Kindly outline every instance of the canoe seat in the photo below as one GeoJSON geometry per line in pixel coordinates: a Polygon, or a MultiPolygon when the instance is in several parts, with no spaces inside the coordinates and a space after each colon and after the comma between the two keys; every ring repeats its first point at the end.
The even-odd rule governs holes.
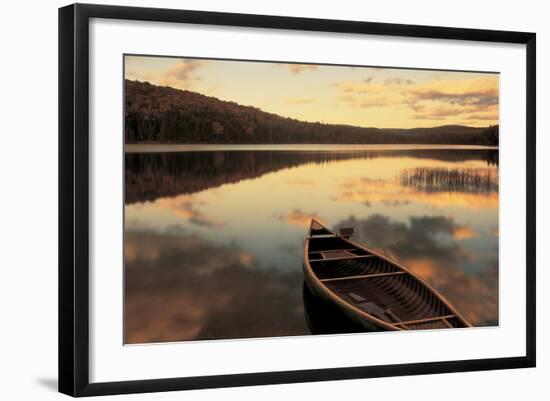
{"type": "Polygon", "coordinates": [[[326,259],[341,258],[353,257],[358,256],[346,250],[331,250],[329,251],[324,251],[320,252],[322,256],[326,259]]]}
{"type": "Polygon", "coordinates": [[[367,300],[363,297],[360,295],[353,292],[350,292],[346,294],[355,302],[358,303],[366,302],[367,300]]]}
{"type": "Polygon", "coordinates": [[[357,307],[371,315],[379,319],[389,323],[394,323],[392,319],[381,307],[376,304],[372,302],[363,302],[355,305],[357,306],[357,307]]]}
{"type": "Polygon", "coordinates": [[[348,292],[347,294],[355,303],[357,307],[373,316],[374,316],[389,323],[401,323],[402,321],[389,307],[385,310],[373,302],[368,302],[366,298],[356,293],[352,292],[348,292]]]}

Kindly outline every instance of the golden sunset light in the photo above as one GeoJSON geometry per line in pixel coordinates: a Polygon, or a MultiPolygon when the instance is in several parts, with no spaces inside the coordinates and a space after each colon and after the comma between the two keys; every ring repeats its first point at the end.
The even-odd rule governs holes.
{"type": "Polygon", "coordinates": [[[165,57],[125,56],[125,78],[173,88],[187,90],[248,106],[252,106],[267,112],[304,121],[352,125],[363,127],[398,128],[430,127],[446,125],[462,125],[480,127],[499,124],[499,75],[492,73],[477,73],[387,68],[337,66],[193,59],[165,57]]]}
{"type": "Polygon", "coordinates": [[[126,56],[124,93],[125,177],[125,342],[134,343],[230,339],[378,331],[433,330],[499,325],[498,283],[499,169],[499,74],[307,64],[126,56]]]}

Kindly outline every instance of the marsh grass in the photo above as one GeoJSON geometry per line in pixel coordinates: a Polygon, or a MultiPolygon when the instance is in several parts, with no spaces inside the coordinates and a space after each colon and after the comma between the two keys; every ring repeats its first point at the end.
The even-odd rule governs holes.
{"type": "Polygon", "coordinates": [[[403,169],[398,174],[397,181],[403,186],[412,187],[418,190],[429,192],[473,192],[477,193],[498,192],[499,179],[498,170],[493,168],[457,168],[451,169],[427,167],[417,167],[419,168],[403,169]]]}

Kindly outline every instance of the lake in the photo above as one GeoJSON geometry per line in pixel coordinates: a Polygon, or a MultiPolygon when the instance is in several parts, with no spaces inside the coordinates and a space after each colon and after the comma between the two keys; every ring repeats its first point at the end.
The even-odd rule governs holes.
{"type": "MultiPolygon", "coordinates": [[[[498,325],[498,150],[492,148],[448,146],[263,145],[259,146],[157,145],[127,145],[125,159],[125,343],[136,343],[306,335],[317,331],[306,320],[304,306],[311,307],[303,282],[302,266],[304,238],[311,218],[317,218],[331,228],[354,227],[354,239],[396,260],[418,274],[439,291],[475,326],[498,325]]],[[[329,319],[328,310],[320,316],[329,319]]]]}

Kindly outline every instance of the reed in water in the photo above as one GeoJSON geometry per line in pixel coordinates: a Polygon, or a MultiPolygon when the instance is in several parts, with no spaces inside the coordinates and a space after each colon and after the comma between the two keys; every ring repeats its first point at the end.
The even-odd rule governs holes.
{"type": "Polygon", "coordinates": [[[438,192],[442,191],[453,192],[491,192],[498,191],[498,185],[499,177],[497,169],[487,168],[447,168],[417,167],[419,168],[404,169],[399,172],[398,176],[398,180],[401,185],[416,188],[414,189],[430,192],[438,192]]]}

